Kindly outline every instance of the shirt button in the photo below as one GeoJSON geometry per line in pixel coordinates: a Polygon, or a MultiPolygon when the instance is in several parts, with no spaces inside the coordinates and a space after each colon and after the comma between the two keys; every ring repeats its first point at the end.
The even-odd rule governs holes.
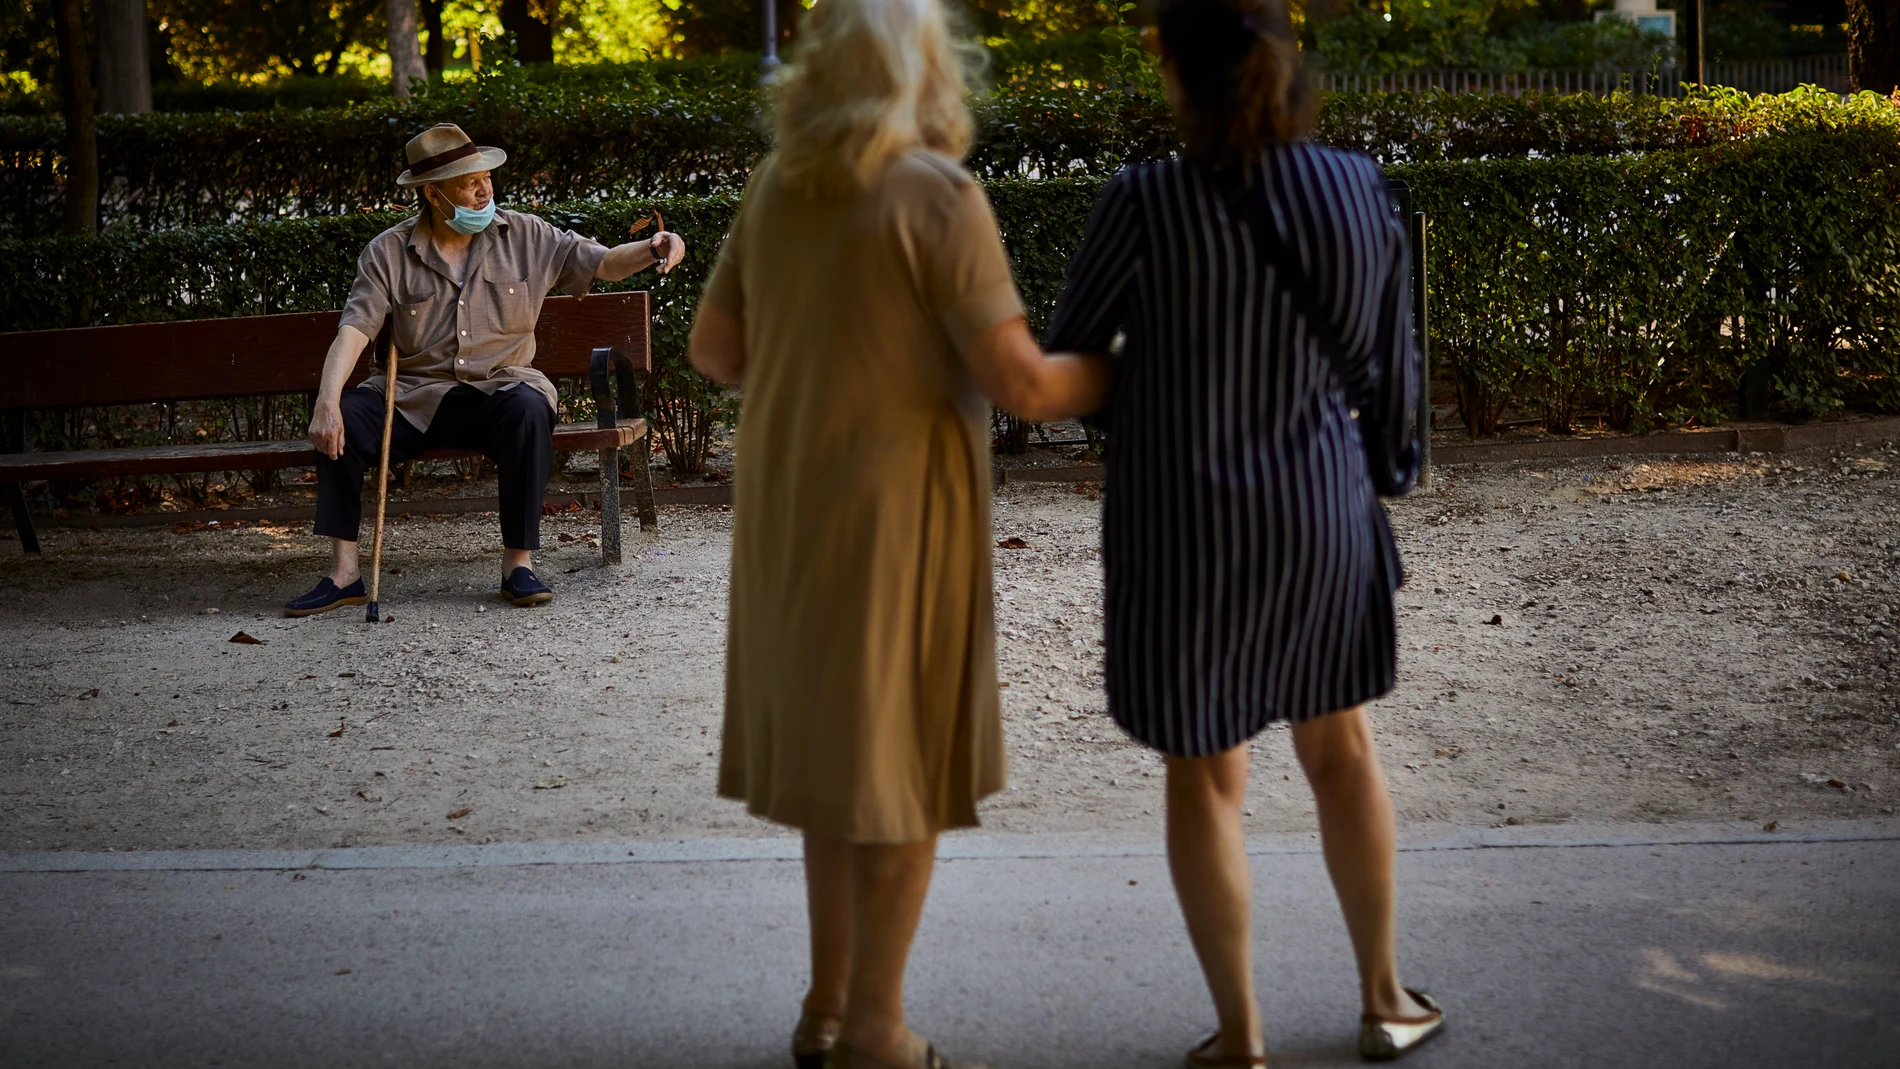
{"type": "Polygon", "coordinates": [[[458,358],[457,361],[458,364],[465,364],[466,360],[463,358],[458,358]]]}
{"type": "Polygon", "coordinates": [[[507,292],[511,295],[515,292],[514,288],[510,287],[507,292]]]}
{"type": "Polygon", "coordinates": [[[465,306],[465,300],[458,299],[458,306],[465,306]]]}
{"type": "Polygon", "coordinates": [[[465,329],[464,329],[460,331],[461,336],[466,336],[467,332],[465,329]]]}
{"type": "Polygon", "coordinates": [[[412,317],[417,316],[417,310],[411,309],[409,313],[412,317]]]}

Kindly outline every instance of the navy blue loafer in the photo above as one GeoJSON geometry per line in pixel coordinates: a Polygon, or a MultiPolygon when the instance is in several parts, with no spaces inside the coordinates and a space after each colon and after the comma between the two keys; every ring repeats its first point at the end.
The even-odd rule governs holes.
{"type": "Polygon", "coordinates": [[[311,591],[287,603],[285,607],[285,616],[300,617],[325,612],[340,606],[365,604],[368,600],[364,584],[360,578],[347,587],[338,588],[330,577],[324,576],[311,591]]]}
{"type": "Polygon", "coordinates": [[[522,567],[514,570],[503,580],[500,587],[502,596],[517,606],[529,606],[542,604],[552,600],[552,590],[539,580],[529,568],[522,567]]]}

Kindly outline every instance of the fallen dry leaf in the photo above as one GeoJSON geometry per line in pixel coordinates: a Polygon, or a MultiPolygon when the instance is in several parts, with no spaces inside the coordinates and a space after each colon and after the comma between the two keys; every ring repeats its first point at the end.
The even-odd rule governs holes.
{"type": "Polygon", "coordinates": [[[98,697],[100,692],[99,688],[93,688],[78,695],[78,700],[86,700],[98,697]]]}
{"type": "Polygon", "coordinates": [[[334,974],[339,976],[351,974],[353,970],[348,968],[341,968],[334,974]]]}
{"type": "Polygon", "coordinates": [[[549,790],[562,788],[568,784],[565,776],[553,776],[533,784],[533,790],[549,790]]]}
{"type": "Polygon", "coordinates": [[[326,737],[336,739],[343,737],[346,726],[346,722],[340,721],[339,726],[334,732],[328,733],[326,737]]]}
{"type": "Polygon", "coordinates": [[[240,630],[227,641],[231,643],[260,645],[264,644],[264,640],[257,639],[246,632],[240,630]]]}
{"type": "Polygon", "coordinates": [[[563,532],[558,535],[558,539],[560,542],[567,543],[575,541],[575,538],[570,534],[563,532]]]}
{"type": "Polygon", "coordinates": [[[1031,548],[1030,544],[1020,537],[1012,536],[996,542],[999,548],[1010,549],[1024,549],[1031,548]]]}
{"type": "Polygon", "coordinates": [[[462,807],[447,814],[446,820],[457,820],[467,816],[472,812],[472,808],[468,807],[462,807]]]}

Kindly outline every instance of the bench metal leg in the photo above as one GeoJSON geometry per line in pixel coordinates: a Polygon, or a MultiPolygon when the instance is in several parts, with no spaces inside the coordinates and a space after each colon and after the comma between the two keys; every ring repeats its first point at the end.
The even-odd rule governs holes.
{"type": "Polygon", "coordinates": [[[643,436],[636,444],[634,463],[631,468],[641,531],[656,531],[658,527],[656,509],[648,460],[651,451],[650,428],[647,436],[643,436]]]}
{"type": "Polygon", "coordinates": [[[622,528],[618,449],[599,450],[600,472],[601,545],[603,564],[614,565],[622,562],[622,528]]]}
{"type": "Polygon", "coordinates": [[[7,483],[5,491],[17,532],[25,553],[38,554],[41,550],[34,527],[24,499],[23,491],[19,483],[7,483]]]}
{"type": "MultiPolygon", "coordinates": [[[[21,483],[7,483],[5,493],[24,553],[38,554],[41,550],[26,504],[21,483]]],[[[7,411],[0,420],[0,451],[11,453],[25,453],[25,438],[24,413],[20,411],[7,411]]]]}

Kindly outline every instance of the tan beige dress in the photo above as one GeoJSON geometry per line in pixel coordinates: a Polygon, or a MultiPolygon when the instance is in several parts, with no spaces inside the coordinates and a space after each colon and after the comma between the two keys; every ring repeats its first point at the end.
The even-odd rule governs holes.
{"type": "Polygon", "coordinates": [[[944,157],[918,151],[892,164],[871,189],[845,199],[814,199],[777,182],[769,157],[756,170],[705,292],[707,304],[743,321],[746,359],[737,446],[726,702],[719,793],[746,802],[751,813],[819,835],[863,843],[909,842],[977,821],[975,802],[1003,786],[1005,770],[994,654],[987,403],[973,385],[959,356],[983,331],[1023,312],[988,202],[966,172],[944,157]]]}

